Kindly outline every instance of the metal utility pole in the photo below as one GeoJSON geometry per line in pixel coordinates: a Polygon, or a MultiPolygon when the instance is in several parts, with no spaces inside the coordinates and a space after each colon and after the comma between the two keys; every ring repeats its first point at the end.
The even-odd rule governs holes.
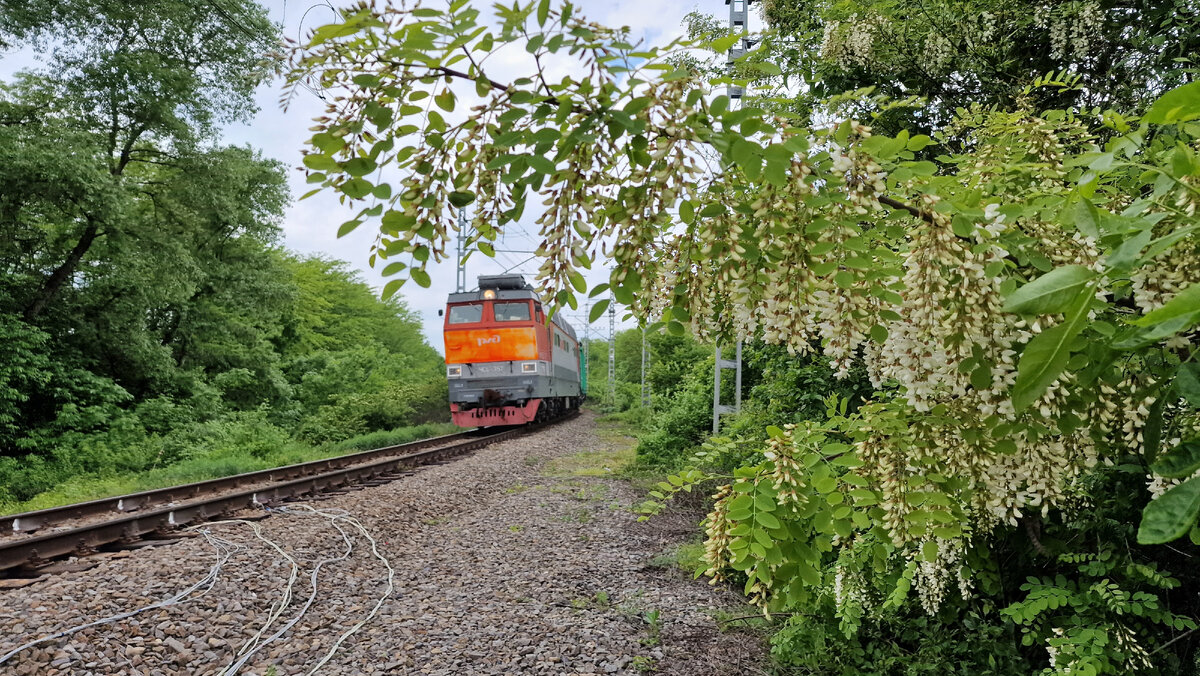
{"type": "Polygon", "coordinates": [[[590,328],[591,324],[590,317],[590,301],[585,301],[584,326],[583,357],[583,363],[582,367],[583,377],[582,383],[583,387],[583,394],[587,395],[587,381],[589,376],[590,364],[589,354],[590,348],[590,328]]]}
{"type": "MultiPolygon", "coordinates": [[[[742,374],[742,340],[736,343],[736,360],[723,359],[720,345],[715,348],[713,424],[712,430],[714,435],[719,432],[720,415],[724,413],[735,413],[740,411],[742,374]],[[735,369],[735,396],[733,405],[729,406],[721,404],[721,377],[723,369],[735,369]]],[[[748,9],[754,0],[724,0],[730,9],[729,18],[729,29],[735,33],[744,33],[748,31],[748,9]]],[[[749,37],[743,37],[728,51],[727,64],[731,70],[735,61],[743,56],[755,44],[749,37]]],[[[728,88],[728,95],[733,101],[731,107],[739,103],[745,92],[743,87],[731,84],[728,88]]]]}
{"type": "Polygon", "coordinates": [[[742,396],[742,342],[738,341],[736,345],[736,356],[735,360],[722,359],[722,351],[720,346],[716,346],[716,360],[714,378],[713,424],[712,431],[715,436],[719,431],[719,418],[721,414],[734,413],[740,412],[740,408],[742,396]],[[721,385],[722,373],[724,369],[735,369],[735,403],[731,405],[721,405],[721,385]]]}
{"type": "Polygon", "coordinates": [[[642,337],[641,384],[641,403],[644,408],[649,408],[651,403],[650,392],[649,385],[647,381],[647,373],[649,358],[646,329],[642,328],[642,337]]]}
{"type": "MultiPolygon", "coordinates": [[[[748,12],[749,6],[755,0],[724,0],[730,9],[729,20],[730,31],[737,33],[745,33],[748,29],[748,12]]],[[[745,54],[754,44],[750,38],[744,37],[730,49],[727,56],[727,64],[731,69],[734,62],[745,54]]],[[[731,84],[728,88],[727,92],[730,99],[739,100],[744,94],[744,88],[738,85],[731,84]]]]}
{"type": "Polygon", "coordinates": [[[610,294],[610,303],[608,308],[609,324],[609,350],[608,373],[608,390],[607,395],[609,403],[615,402],[615,298],[610,294]]]}
{"type": "Polygon", "coordinates": [[[466,244],[468,237],[465,215],[465,209],[460,208],[458,214],[458,225],[457,254],[456,263],[457,267],[456,288],[457,292],[461,293],[466,291],[467,282],[467,278],[464,258],[466,250],[466,244]]]}

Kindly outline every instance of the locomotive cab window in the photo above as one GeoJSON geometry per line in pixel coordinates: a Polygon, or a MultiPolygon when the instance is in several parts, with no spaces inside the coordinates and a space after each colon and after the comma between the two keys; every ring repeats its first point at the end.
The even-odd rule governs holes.
{"type": "Polygon", "coordinates": [[[496,321],[529,321],[531,317],[529,303],[525,302],[495,302],[493,306],[494,317],[496,321]]]}
{"type": "Polygon", "coordinates": [[[477,323],[481,321],[483,308],[482,304],[474,305],[454,305],[449,308],[448,319],[448,324],[458,324],[477,323]]]}

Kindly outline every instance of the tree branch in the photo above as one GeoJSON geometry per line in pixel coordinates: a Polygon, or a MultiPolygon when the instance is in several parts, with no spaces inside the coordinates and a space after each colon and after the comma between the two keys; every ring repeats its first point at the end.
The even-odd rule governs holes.
{"type": "Polygon", "coordinates": [[[935,222],[933,214],[929,212],[921,210],[913,206],[899,201],[885,195],[879,195],[875,197],[879,203],[895,210],[902,210],[907,212],[915,217],[920,218],[931,224],[935,222]]]}
{"type": "MultiPolygon", "coordinates": [[[[880,195],[875,198],[880,204],[896,210],[902,210],[931,224],[936,223],[933,214],[885,195],[880,195]]],[[[433,66],[408,62],[392,61],[386,61],[390,65],[403,68],[424,68],[451,77],[475,81],[467,73],[443,66],[433,66]]],[[[489,78],[480,71],[481,76],[494,91],[508,92],[510,87],[489,78]]],[[[551,94],[547,93],[544,99],[546,103],[561,104],[560,100],[551,94]]],[[[586,112],[585,110],[577,106],[572,107],[577,112],[586,112]]]]}

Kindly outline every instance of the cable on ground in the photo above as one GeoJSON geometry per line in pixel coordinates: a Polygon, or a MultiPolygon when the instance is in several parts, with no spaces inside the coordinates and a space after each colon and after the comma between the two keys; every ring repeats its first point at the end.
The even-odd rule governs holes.
{"type": "Polygon", "coordinates": [[[127,619],[147,611],[166,607],[177,604],[207,584],[209,586],[200,595],[204,594],[215,585],[221,569],[226,564],[233,553],[241,548],[232,542],[204,533],[207,540],[217,552],[217,559],[207,575],[203,578],[170,598],[129,611],[72,627],[18,646],[0,657],[0,666],[19,653],[37,645],[72,635],[82,630],[127,619]]]}

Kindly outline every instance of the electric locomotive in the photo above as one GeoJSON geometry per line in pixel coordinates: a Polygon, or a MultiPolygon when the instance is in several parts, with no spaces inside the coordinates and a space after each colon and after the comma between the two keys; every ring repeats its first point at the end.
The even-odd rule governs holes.
{"type": "Polygon", "coordinates": [[[464,427],[517,425],[549,419],[579,406],[586,393],[586,366],[575,330],[556,315],[548,323],[539,297],[521,275],[494,275],[478,277],[479,288],[475,291],[450,294],[444,314],[444,343],[452,423],[464,427]]]}

